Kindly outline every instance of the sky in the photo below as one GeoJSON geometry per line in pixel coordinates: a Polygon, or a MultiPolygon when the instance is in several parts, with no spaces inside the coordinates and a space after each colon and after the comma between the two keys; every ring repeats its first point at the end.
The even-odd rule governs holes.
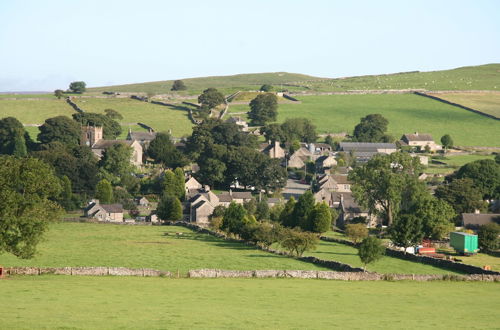
{"type": "Polygon", "coordinates": [[[254,0],[250,1],[222,0],[199,1],[191,0],[118,0],[0,0],[0,91],[51,91],[58,88],[66,89],[71,81],[82,80],[90,87],[118,84],[244,73],[284,71],[331,78],[349,76],[419,70],[426,71],[500,62],[500,1],[492,0],[414,1],[254,0]]]}

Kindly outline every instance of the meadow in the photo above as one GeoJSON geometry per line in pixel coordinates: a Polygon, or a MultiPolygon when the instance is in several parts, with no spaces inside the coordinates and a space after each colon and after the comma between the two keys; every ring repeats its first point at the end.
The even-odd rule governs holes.
{"type": "Polygon", "coordinates": [[[479,160],[486,159],[494,159],[494,155],[474,154],[462,154],[456,155],[450,154],[443,157],[437,157],[435,160],[445,164],[431,164],[432,159],[429,160],[429,165],[424,171],[425,173],[438,174],[448,174],[453,172],[459,168],[467,163],[479,160]]]}
{"type": "Polygon", "coordinates": [[[43,124],[46,119],[49,118],[62,115],[69,117],[76,112],[68,105],[64,99],[58,100],[59,99],[29,100],[6,100],[0,99],[0,118],[9,117],[14,117],[24,124],[43,124]]]}
{"type": "Polygon", "coordinates": [[[461,93],[456,92],[452,93],[444,93],[433,94],[436,96],[454,103],[460,104],[500,118],[500,93],[489,93],[485,92],[471,93],[461,93]]]}
{"type": "Polygon", "coordinates": [[[7,266],[28,266],[51,267],[78,266],[106,266],[113,267],[146,268],[179,272],[184,275],[191,269],[214,268],[232,270],[275,269],[304,270],[326,270],[323,268],[288,257],[271,254],[240,243],[234,243],[222,240],[209,235],[195,233],[183,227],[157,226],[128,226],[108,224],[76,223],[53,223],[46,235],[46,239],[39,246],[37,256],[30,260],[19,259],[7,254],[0,255],[0,265],[7,266]],[[175,232],[185,233],[180,237],[175,236],[175,232]]]}
{"type": "Polygon", "coordinates": [[[171,130],[173,136],[180,137],[191,134],[192,124],[188,117],[188,112],[180,103],[178,107],[171,107],[156,105],[127,98],[76,98],[75,101],[84,111],[100,113],[104,113],[104,110],[109,108],[118,111],[124,118],[120,122],[127,132],[129,126],[139,122],[149,125],[156,131],[166,131],[171,130]]]}
{"type": "Polygon", "coordinates": [[[194,328],[213,329],[330,329],[361,328],[382,329],[422,328],[445,329],[489,329],[498,328],[498,304],[500,292],[498,283],[470,282],[355,282],[297,279],[176,279],[154,278],[54,276],[21,276],[0,280],[0,290],[4,303],[0,311],[1,328],[12,329],[54,328],[97,329],[131,328],[136,329],[190,329],[194,328]]]}
{"type": "MultiPolygon", "coordinates": [[[[390,95],[338,95],[304,96],[297,98],[303,103],[295,104],[280,104],[278,110],[278,121],[282,122],[288,118],[304,117],[310,119],[317,127],[318,133],[335,133],[344,132],[351,133],[362,117],[370,114],[379,113],[389,120],[388,133],[398,140],[405,133],[419,132],[432,134],[437,144],[443,134],[450,134],[457,146],[500,146],[500,126],[498,121],[452,106],[426,98],[411,94],[392,94],[390,95]]],[[[231,112],[240,112],[245,106],[230,106],[231,112]]]]}

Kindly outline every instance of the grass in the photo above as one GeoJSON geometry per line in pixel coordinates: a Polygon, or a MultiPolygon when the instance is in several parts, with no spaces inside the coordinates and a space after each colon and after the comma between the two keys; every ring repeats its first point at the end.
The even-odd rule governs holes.
{"type": "Polygon", "coordinates": [[[470,162],[471,162],[483,159],[494,159],[494,155],[469,154],[464,155],[462,154],[458,155],[454,155],[450,154],[445,157],[446,158],[441,158],[437,159],[438,161],[447,164],[443,165],[431,164],[425,169],[425,173],[436,174],[445,174],[452,173],[460,167],[470,162]]]}
{"type": "Polygon", "coordinates": [[[294,279],[173,279],[153,278],[53,276],[15,277],[0,281],[0,289],[4,303],[0,311],[3,329],[55,328],[100,329],[128,328],[135,329],[307,329],[354,328],[401,329],[422,328],[445,329],[489,329],[498,328],[498,304],[500,292],[498,283],[467,282],[354,282],[294,279]]]}
{"type": "Polygon", "coordinates": [[[11,98],[23,99],[28,98],[37,98],[52,99],[56,99],[55,95],[53,94],[19,94],[13,93],[9,94],[5,93],[0,93],[0,99],[11,98]]]}
{"type": "Polygon", "coordinates": [[[476,93],[459,93],[435,94],[435,96],[439,97],[446,100],[466,106],[500,118],[500,93],[491,93],[480,92],[476,93]]]}
{"type": "Polygon", "coordinates": [[[0,99],[0,118],[9,117],[14,117],[24,124],[43,124],[46,119],[49,118],[62,115],[69,117],[76,112],[67,104],[65,100],[50,99],[44,100],[4,100],[0,99]]]}
{"type": "MultiPolygon", "coordinates": [[[[359,122],[361,117],[374,113],[382,114],[389,122],[388,133],[399,139],[404,133],[419,132],[432,134],[437,143],[443,134],[450,134],[457,146],[500,146],[500,131],[498,121],[452,106],[426,98],[411,94],[393,95],[337,95],[307,96],[297,97],[303,102],[299,104],[280,104],[278,110],[278,120],[281,122],[288,118],[303,117],[311,119],[316,126],[319,133],[325,133],[352,132],[354,128],[359,122]]],[[[242,107],[236,106],[230,108],[232,112],[239,112],[242,107]]]]}
{"type": "Polygon", "coordinates": [[[78,266],[99,266],[141,268],[150,268],[185,273],[191,269],[214,268],[234,270],[273,269],[289,269],[318,270],[323,268],[287,257],[264,252],[252,247],[237,243],[232,243],[204,234],[197,234],[182,227],[158,226],[130,226],[107,224],[75,223],[57,223],[52,225],[44,242],[39,245],[39,254],[31,260],[22,260],[6,254],[0,255],[0,265],[7,266],[30,266],[49,267],[78,266]],[[178,232],[184,232],[181,239],[172,234],[178,232]],[[172,235],[164,236],[165,231],[172,235]]]}
{"type": "Polygon", "coordinates": [[[476,255],[468,256],[464,256],[460,255],[452,248],[442,248],[438,249],[438,253],[443,253],[454,256],[455,258],[459,259],[462,263],[471,265],[481,267],[481,268],[486,265],[490,266],[492,270],[496,271],[500,271],[500,252],[496,252],[496,254],[492,255],[484,253],[477,253],[476,255]]]}
{"type": "MultiPolygon", "coordinates": [[[[418,263],[388,256],[384,256],[383,258],[376,262],[367,266],[368,271],[383,273],[419,274],[447,274],[451,273],[455,274],[456,272],[435,267],[430,265],[418,263]]],[[[316,250],[306,253],[306,255],[314,256],[321,259],[332,260],[348,264],[357,267],[364,267],[358,255],[358,250],[351,246],[333,242],[320,241],[320,242],[316,250]]]]}
{"type": "Polygon", "coordinates": [[[157,131],[166,131],[171,130],[174,137],[179,137],[191,134],[192,124],[188,117],[188,112],[182,104],[177,107],[168,107],[130,99],[128,98],[87,98],[85,99],[76,99],[75,102],[84,110],[90,112],[104,113],[104,110],[110,108],[119,112],[125,118],[120,122],[123,126],[127,127],[129,123],[133,123],[142,122],[152,127],[157,131]]]}

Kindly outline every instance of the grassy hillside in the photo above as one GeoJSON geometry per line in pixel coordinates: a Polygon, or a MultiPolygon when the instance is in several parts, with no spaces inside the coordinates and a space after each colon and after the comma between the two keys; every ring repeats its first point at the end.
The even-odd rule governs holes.
{"type": "Polygon", "coordinates": [[[25,124],[44,124],[45,119],[61,115],[72,117],[70,116],[76,112],[63,100],[51,99],[43,100],[4,100],[0,99],[0,118],[8,117],[11,116],[16,118],[21,122],[25,124]]]}
{"type": "MultiPolygon", "coordinates": [[[[275,72],[273,73],[237,74],[238,75],[205,77],[199,78],[192,78],[182,79],[187,87],[187,91],[181,92],[178,94],[198,94],[205,89],[209,87],[214,87],[219,89],[223,92],[227,94],[240,90],[258,90],[262,84],[270,84],[274,85],[287,84],[295,84],[298,82],[310,81],[324,79],[306,75],[283,72],[275,72]]],[[[166,81],[161,81],[122,85],[101,87],[92,88],[88,88],[88,92],[101,92],[105,91],[124,92],[134,92],[164,94],[169,93],[174,80],[168,80],[166,81]]],[[[302,90],[306,88],[298,88],[298,90],[302,90]]]]}
{"type": "Polygon", "coordinates": [[[440,93],[434,95],[436,96],[454,103],[460,104],[466,106],[500,118],[500,93],[480,93],[448,93],[444,94],[440,93]]]}
{"type": "Polygon", "coordinates": [[[305,85],[314,90],[323,91],[366,90],[377,89],[414,89],[437,90],[500,90],[500,63],[483,65],[463,67],[450,70],[446,70],[426,72],[422,72],[402,73],[341,78],[309,83],[305,85]]]}
{"type": "Polygon", "coordinates": [[[58,223],[52,225],[44,241],[39,247],[39,254],[31,260],[22,260],[6,254],[0,255],[0,265],[7,266],[40,266],[53,267],[76,266],[100,266],[161,269],[174,272],[178,270],[184,274],[190,269],[213,268],[236,270],[273,269],[326,270],[310,263],[298,261],[292,258],[266,253],[255,248],[238,243],[232,243],[204,234],[197,234],[182,227],[150,226],[124,226],[109,224],[71,223],[58,223]],[[176,237],[175,232],[184,232],[182,237],[176,237]],[[171,235],[165,236],[166,231],[171,235]]]}
{"type": "MultiPolygon", "coordinates": [[[[110,108],[119,112],[124,118],[120,122],[126,132],[131,124],[139,122],[144,123],[152,127],[157,131],[166,131],[171,130],[173,136],[180,137],[191,133],[192,124],[188,117],[188,112],[180,106],[179,108],[162,106],[126,98],[81,98],[74,101],[85,111],[91,112],[104,113],[104,110],[110,108]]],[[[135,130],[133,125],[130,127],[135,130]]]]}
{"type": "Polygon", "coordinates": [[[93,329],[193,329],[353,329],[357,328],[390,329],[415,329],[419,328],[448,329],[489,329],[498,328],[498,302],[500,298],[500,291],[497,283],[466,282],[353,282],[295,279],[178,279],[114,277],[38,276],[23,276],[0,281],[0,291],[5,302],[0,310],[0,318],[4,329],[31,329],[35,328],[64,329],[84,328],[93,329]]]}

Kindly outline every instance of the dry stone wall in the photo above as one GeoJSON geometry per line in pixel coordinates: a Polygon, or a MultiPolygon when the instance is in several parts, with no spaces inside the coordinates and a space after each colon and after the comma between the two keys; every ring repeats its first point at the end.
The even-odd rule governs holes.
{"type": "Polygon", "coordinates": [[[52,268],[30,267],[10,267],[5,269],[5,273],[11,275],[48,275],[46,274],[63,275],[88,276],[128,276],[151,277],[157,277],[162,276],[169,277],[172,275],[170,272],[144,268],[134,269],[119,267],[72,267],[52,268]]]}

